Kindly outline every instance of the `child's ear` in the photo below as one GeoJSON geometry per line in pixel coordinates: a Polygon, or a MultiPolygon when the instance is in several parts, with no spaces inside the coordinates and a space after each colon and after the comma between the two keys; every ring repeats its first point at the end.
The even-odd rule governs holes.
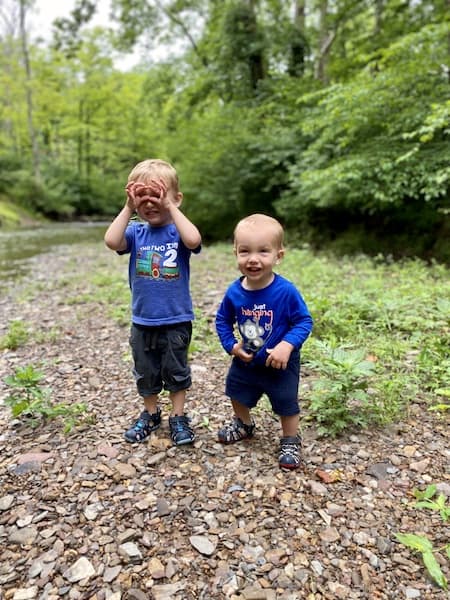
{"type": "Polygon", "coordinates": [[[278,265],[281,261],[283,257],[285,252],[284,249],[279,249],[277,253],[276,265],[277,263],[278,265]]]}
{"type": "Polygon", "coordinates": [[[178,192],[175,196],[175,200],[174,204],[178,207],[181,206],[183,199],[183,194],[180,192],[178,192]]]}

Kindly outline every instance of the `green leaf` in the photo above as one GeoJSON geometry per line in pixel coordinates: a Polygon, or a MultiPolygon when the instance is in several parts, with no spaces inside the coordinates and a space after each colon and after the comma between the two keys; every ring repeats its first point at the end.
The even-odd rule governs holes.
{"type": "Polygon", "coordinates": [[[444,396],[450,398],[450,388],[440,388],[434,390],[436,394],[444,396]]]}
{"type": "Polygon", "coordinates": [[[450,516],[450,506],[446,506],[442,508],[441,508],[439,512],[440,512],[440,515],[443,521],[446,522],[449,520],[450,516]]]}
{"type": "Polygon", "coordinates": [[[433,547],[430,541],[426,537],[413,534],[406,534],[396,533],[396,536],[399,541],[406,546],[412,549],[423,553],[432,551],[433,547]]]}
{"type": "Polygon", "coordinates": [[[428,410],[431,411],[442,411],[450,410],[450,404],[437,404],[437,405],[430,406],[428,410]]]}
{"type": "Polygon", "coordinates": [[[414,490],[414,496],[419,500],[429,499],[433,497],[435,495],[436,491],[437,488],[435,484],[434,484],[427,486],[427,488],[423,492],[417,489],[414,490]]]}
{"type": "Polygon", "coordinates": [[[446,502],[446,497],[442,492],[438,497],[436,503],[439,509],[441,509],[445,508],[446,502]]]}
{"type": "Polygon", "coordinates": [[[20,401],[11,406],[11,411],[14,418],[19,416],[25,411],[29,408],[29,402],[25,401],[20,401]]]}
{"type": "Polygon", "coordinates": [[[435,557],[431,551],[427,551],[422,554],[423,561],[430,575],[439,586],[444,589],[447,589],[447,581],[435,557]]]}
{"type": "Polygon", "coordinates": [[[418,502],[413,506],[416,508],[428,508],[433,510],[437,510],[438,508],[437,504],[434,502],[430,502],[429,500],[426,500],[418,502]]]}

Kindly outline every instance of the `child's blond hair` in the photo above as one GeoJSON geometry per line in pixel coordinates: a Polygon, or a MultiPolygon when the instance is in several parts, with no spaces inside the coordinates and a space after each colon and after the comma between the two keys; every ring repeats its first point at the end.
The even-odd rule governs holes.
{"type": "Polygon", "coordinates": [[[179,191],[179,181],[177,173],[174,167],[169,163],[160,159],[147,159],[140,162],[133,168],[128,177],[128,183],[133,182],[137,182],[148,183],[152,180],[162,179],[167,186],[177,194],[179,191]]]}
{"type": "Polygon", "coordinates": [[[277,249],[283,249],[284,241],[284,231],[282,225],[274,218],[264,214],[252,214],[239,221],[236,226],[234,232],[234,243],[236,246],[236,238],[240,231],[246,228],[259,229],[263,228],[263,227],[268,229],[270,234],[277,249]]]}

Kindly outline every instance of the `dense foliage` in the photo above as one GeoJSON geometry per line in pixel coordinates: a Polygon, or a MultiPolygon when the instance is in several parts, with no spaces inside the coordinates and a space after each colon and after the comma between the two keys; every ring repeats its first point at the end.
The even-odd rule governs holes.
{"type": "Polygon", "coordinates": [[[113,0],[112,28],[89,26],[96,7],[95,1],[78,0],[74,12],[56,22],[51,43],[31,35],[32,12],[26,0],[9,0],[10,19],[3,18],[1,35],[0,164],[0,194],[53,219],[115,214],[123,204],[125,178],[135,162],[153,155],[171,160],[179,170],[186,210],[209,240],[226,239],[238,217],[253,210],[273,214],[283,220],[295,238],[312,242],[334,240],[338,248],[434,256],[448,261],[450,253],[447,247],[450,177],[450,0],[165,0],[113,0]],[[139,66],[122,72],[115,64],[115,56],[140,44],[145,48],[139,66]],[[167,48],[165,61],[152,61],[151,47],[167,48]]]}

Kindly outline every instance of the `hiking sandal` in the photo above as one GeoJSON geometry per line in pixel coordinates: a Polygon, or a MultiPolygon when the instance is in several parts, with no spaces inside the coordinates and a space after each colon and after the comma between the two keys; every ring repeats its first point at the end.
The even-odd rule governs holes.
{"type": "Polygon", "coordinates": [[[285,469],[298,469],[302,464],[302,460],[301,447],[302,445],[300,436],[294,436],[292,437],[282,437],[280,441],[279,466],[285,469]]]}
{"type": "Polygon", "coordinates": [[[221,443],[228,444],[252,438],[254,434],[255,424],[252,419],[251,425],[247,425],[239,418],[235,416],[230,423],[222,427],[218,432],[218,438],[221,443]]]}
{"type": "Polygon", "coordinates": [[[192,443],[195,439],[195,435],[193,430],[190,426],[190,418],[185,415],[177,416],[169,417],[169,426],[170,430],[171,438],[174,444],[178,446],[192,443]]]}
{"type": "Polygon", "coordinates": [[[161,409],[158,408],[156,413],[151,414],[146,410],[143,411],[139,417],[134,423],[124,434],[125,440],[131,443],[144,442],[149,437],[151,433],[160,427],[161,423],[161,409]]]}

